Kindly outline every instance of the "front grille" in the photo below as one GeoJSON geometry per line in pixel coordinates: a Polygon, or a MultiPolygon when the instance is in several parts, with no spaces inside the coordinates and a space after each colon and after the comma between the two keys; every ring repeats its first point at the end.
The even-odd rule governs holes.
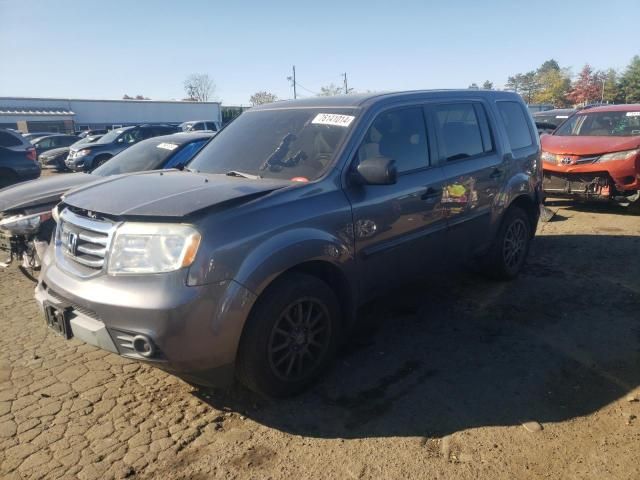
{"type": "Polygon", "coordinates": [[[90,217],[81,213],[76,213],[67,208],[61,213],[56,232],[56,249],[61,253],[63,258],[87,270],[83,273],[88,273],[103,270],[112,235],[117,225],[109,221],[90,217]]]}
{"type": "Polygon", "coordinates": [[[97,313],[90,309],[77,304],[69,300],[50,288],[46,288],[49,295],[57,300],[62,303],[71,307],[75,311],[86,316],[96,320],[101,321],[101,320],[97,313]]]}

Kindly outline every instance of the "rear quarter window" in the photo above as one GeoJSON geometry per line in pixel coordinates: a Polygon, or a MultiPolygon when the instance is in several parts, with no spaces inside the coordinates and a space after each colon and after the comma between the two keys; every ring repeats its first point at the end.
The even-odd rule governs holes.
{"type": "Polygon", "coordinates": [[[497,107],[504,125],[512,151],[533,145],[533,141],[524,109],[518,102],[510,101],[498,101],[497,107]]]}
{"type": "Polygon", "coordinates": [[[0,146],[5,147],[11,147],[20,146],[24,144],[20,139],[13,135],[9,133],[0,131],[0,146]]]}

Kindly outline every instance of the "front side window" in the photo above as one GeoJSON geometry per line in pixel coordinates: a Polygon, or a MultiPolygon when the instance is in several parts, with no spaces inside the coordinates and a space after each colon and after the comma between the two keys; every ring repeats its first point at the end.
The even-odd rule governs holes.
{"type": "Polygon", "coordinates": [[[331,109],[303,108],[287,109],[259,110],[245,112],[214,137],[204,149],[198,154],[189,167],[197,171],[220,174],[236,171],[267,178],[292,179],[312,181],[322,176],[332,164],[336,151],[354,124],[357,110],[341,108],[331,109]]]}
{"type": "Polygon", "coordinates": [[[59,137],[58,140],[58,145],[64,147],[72,145],[77,139],[73,137],[59,137]]]}
{"type": "Polygon", "coordinates": [[[531,146],[533,142],[524,110],[518,102],[508,101],[499,101],[497,104],[498,110],[503,121],[509,142],[512,150],[515,150],[531,146]]]}
{"type": "MultiPolygon", "coordinates": [[[[122,136],[118,138],[118,142],[128,144],[136,143],[142,139],[142,132],[140,128],[136,128],[125,131],[122,136]]],[[[152,130],[147,130],[150,132],[152,130]]]]}
{"type": "Polygon", "coordinates": [[[395,162],[398,173],[424,168],[428,166],[428,151],[425,125],[423,112],[421,107],[414,107],[381,113],[375,120],[367,132],[357,154],[359,162],[375,157],[386,157],[396,161],[395,162]]]}
{"type": "Polygon", "coordinates": [[[115,129],[110,131],[99,139],[96,143],[97,144],[109,144],[114,142],[126,131],[122,129],[115,129]]]}
{"type": "Polygon", "coordinates": [[[484,113],[481,106],[475,107],[473,103],[455,103],[437,105],[433,106],[436,128],[439,140],[439,147],[441,155],[446,161],[453,161],[476,156],[492,150],[491,138],[489,134],[484,113]],[[483,144],[483,129],[486,139],[483,144]],[[483,116],[479,118],[478,111],[483,116]]]}
{"type": "Polygon", "coordinates": [[[50,137],[37,142],[36,147],[41,149],[46,148],[50,148],[55,145],[54,144],[54,138],[50,137]]]}
{"type": "Polygon", "coordinates": [[[558,128],[554,135],[563,136],[633,136],[640,135],[640,112],[612,111],[614,112],[602,112],[580,113],[573,116],[558,128]]]}

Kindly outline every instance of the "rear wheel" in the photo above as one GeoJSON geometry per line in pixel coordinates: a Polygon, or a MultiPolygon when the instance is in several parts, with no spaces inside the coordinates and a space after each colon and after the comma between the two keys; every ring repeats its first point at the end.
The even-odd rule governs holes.
{"type": "Polygon", "coordinates": [[[507,280],[515,278],[520,271],[526,259],[528,253],[531,237],[531,223],[525,211],[518,207],[512,206],[505,214],[504,218],[493,244],[484,261],[486,273],[490,276],[497,279],[507,280]]]}
{"type": "Polygon", "coordinates": [[[332,289],[318,278],[304,274],[292,273],[281,277],[263,293],[246,324],[240,345],[237,362],[237,376],[241,383],[261,394],[274,397],[282,397],[299,393],[316,379],[332,361],[337,347],[340,325],[340,311],[338,301],[332,289]]]}

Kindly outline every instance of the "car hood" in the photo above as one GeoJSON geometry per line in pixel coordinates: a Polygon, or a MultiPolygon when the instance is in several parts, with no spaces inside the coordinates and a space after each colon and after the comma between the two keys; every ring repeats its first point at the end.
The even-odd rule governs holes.
{"type": "Polygon", "coordinates": [[[12,211],[52,203],[57,203],[62,195],[71,188],[97,180],[100,178],[93,175],[82,173],[75,173],[41,178],[34,180],[25,182],[0,190],[0,212],[12,211]]]}
{"type": "Polygon", "coordinates": [[[64,153],[68,153],[70,149],[70,147],[61,147],[53,149],[52,149],[45,152],[41,154],[41,157],[46,158],[53,157],[64,154],[64,153]]]}
{"type": "Polygon", "coordinates": [[[631,137],[597,136],[570,136],[548,135],[541,138],[542,149],[551,153],[557,154],[584,155],[597,155],[612,152],[636,149],[640,144],[640,137],[636,136],[631,137]]]}
{"type": "Polygon", "coordinates": [[[216,205],[246,201],[292,184],[289,180],[253,180],[223,175],[196,173],[175,170],[163,171],[143,172],[107,178],[104,181],[74,190],[64,197],[64,203],[79,208],[108,215],[126,216],[182,217],[203,209],[216,205]]]}
{"type": "Polygon", "coordinates": [[[92,151],[104,149],[109,147],[113,145],[112,143],[105,144],[93,143],[86,143],[88,144],[83,144],[78,146],[72,147],[70,147],[70,151],[72,151],[76,152],[85,149],[91,149],[92,151]]]}

